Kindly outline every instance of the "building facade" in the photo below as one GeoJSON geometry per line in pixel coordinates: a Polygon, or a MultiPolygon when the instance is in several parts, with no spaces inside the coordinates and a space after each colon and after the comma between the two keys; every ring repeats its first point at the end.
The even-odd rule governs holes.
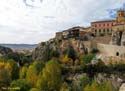
{"type": "Polygon", "coordinates": [[[115,20],[109,20],[105,21],[101,21],[91,22],[91,30],[93,34],[94,32],[94,34],[99,36],[100,35],[111,34],[112,32],[112,27],[115,23],[115,20]]]}
{"type": "Polygon", "coordinates": [[[74,27],[63,31],[61,32],[57,32],[55,38],[59,39],[64,38],[64,39],[69,38],[83,38],[89,33],[90,36],[91,28],[92,27],[85,28],[81,27],[77,26],[79,27],[74,27]]]}

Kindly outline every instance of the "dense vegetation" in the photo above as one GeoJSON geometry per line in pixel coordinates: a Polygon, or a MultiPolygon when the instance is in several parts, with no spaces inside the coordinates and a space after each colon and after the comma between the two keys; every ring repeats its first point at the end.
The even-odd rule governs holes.
{"type": "Polygon", "coordinates": [[[125,64],[121,64],[121,63],[106,65],[99,59],[97,63],[93,64],[91,63],[94,58],[95,60],[95,54],[94,53],[84,54],[78,56],[72,47],[71,47],[64,51],[62,55],[59,54],[59,52],[53,49],[50,50],[47,55],[44,55],[44,57],[49,57],[47,61],[43,60],[43,61],[32,60],[31,55],[16,53],[12,52],[5,55],[1,56],[0,61],[0,89],[6,88],[6,91],[117,91],[118,88],[114,87],[111,81],[111,80],[104,79],[98,80],[98,74],[106,74],[107,78],[112,74],[123,74],[125,71],[125,64]],[[77,76],[80,75],[80,77],[77,76]],[[17,89],[12,89],[15,88],[17,89]]]}

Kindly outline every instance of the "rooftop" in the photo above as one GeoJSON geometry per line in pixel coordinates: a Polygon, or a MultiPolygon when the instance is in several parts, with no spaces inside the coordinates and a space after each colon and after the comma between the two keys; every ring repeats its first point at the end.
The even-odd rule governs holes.
{"type": "Polygon", "coordinates": [[[101,20],[103,21],[99,21],[91,22],[92,23],[98,23],[109,22],[115,22],[115,20],[101,20]]]}

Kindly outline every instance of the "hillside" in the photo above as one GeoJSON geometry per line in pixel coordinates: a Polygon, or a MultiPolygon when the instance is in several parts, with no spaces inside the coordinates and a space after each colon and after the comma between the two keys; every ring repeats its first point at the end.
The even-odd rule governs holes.
{"type": "Polygon", "coordinates": [[[36,47],[36,44],[0,44],[2,46],[9,47],[10,48],[23,49],[31,49],[36,47]]]}
{"type": "Polygon", "coordinates": [[[32,52],[32,51],[36,46],[36,44],[0,44],[2,46],[7,47],[14,51],[14,52],[23,53],[32,52]]]}
{"type": "Polygon", "coordinates": [[[0,55],[4,55],[8,53],[12,53],[12,50],[10,48],[6,47],[0,46],[0,55]]]}

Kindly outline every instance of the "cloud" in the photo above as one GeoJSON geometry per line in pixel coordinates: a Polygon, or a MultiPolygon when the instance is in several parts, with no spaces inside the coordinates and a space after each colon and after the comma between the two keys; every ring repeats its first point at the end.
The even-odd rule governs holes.
{"type": "Polygon", "coordinates": [[[43,0],[23,0],[24,4],[29,7],[34,8],[36,7],[37,8],[39,3],[40,4],[41,4],[43,0]]]}
{"type": "Polygon", "coordinates": [[[97,2],[97,0],[71,0],[1,0],[0,3],[0,42],[3,43],[37,43],[39,42],[48,40],[50,38],[54,37],[55,33],[55,32],[64,30],[73,26],[81,25],[82,26],[86,26],[90,25],[90,22],[93,21],[107,19],[111,19],[110,14],[110,13],[106,11],[109,9],[113,9],[121,7],[124,2],[121,0],[101,0],[97,2]]]}

